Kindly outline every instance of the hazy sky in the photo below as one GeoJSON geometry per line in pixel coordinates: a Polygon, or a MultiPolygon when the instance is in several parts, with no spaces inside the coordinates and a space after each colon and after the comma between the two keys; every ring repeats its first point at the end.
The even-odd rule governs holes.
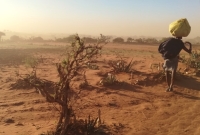
{"type": "Polygon", "coordinates": [[[191,32],[189,37],[193,37],[200,36],[200,0],[0,0],[0,31],[9,30],[17,32],[36,33],[70,33],[74,34],[75,33],[93,35],[98,35],[101,33],[105,35],[128,36],[170,36],[168,29],[170,23],[178,19],[183,18],[187,18],[191,26],[191,32]]]}

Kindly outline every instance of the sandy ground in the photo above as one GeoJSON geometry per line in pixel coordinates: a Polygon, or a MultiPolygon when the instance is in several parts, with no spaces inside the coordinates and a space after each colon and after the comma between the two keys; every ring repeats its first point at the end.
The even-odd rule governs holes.
{"type": "MultiPolygon", "coordinates": [[[[158,54],[156,45],[123,45],[119,44],[115,45],[109,44],[104,47],[102,57],[95,63],[100,67],[99,70],[87,70],[86,73],[87,80],[92,87],[80,90],[78,87],[78,82],[74,84],[73,89],[79,92],[73,106],[77,115],[81,118],[86,118],[89,114],[94,117],[97,117],[99,108],[101,110],[102,118],[106,124],[112,127],[112,134],[116,135],[200,135],[200,101],[200,78],[195,76],[189,77],[186,76],[177,78],[174,88],[174,92],[165,92],[166,86],[164,82],[158,83],[148,82],[148,85],[136,85],[132,83],[145,77],[145,74],[149,74],[153,71],[150,68],[151,63],[158,63],[163,61],[159,53],[158,54]],[[133,69],[141,72],[136,74],[131,81],[129,73],[122,73],[116,74],[117,79],[125,82],[124,85],[107,87],[96,85],[102,78],[97,74],[110,72],[113,69],[105,63],[109,60],[116,60],[118,55],[122,56],[129,61],[133,58],[135,62],[133,69]]],[[[54,81],[58,80],[55,64],[62,56],[62,52],[63,48],[60,49],[58,46],[50,47],[47,45],[42,49],[38,48],[33,48],[26,50],[26,44],[21,48],[17,46],[13,50],[12,46],[5,48],[5,46],[1,47],[0,76],[0,135],[38,135],[47,131],[54,129],[58,119],[58,113],[57,108],[60,109],[55,104],[51,104],[45,101],[45,98],[33,89],[12,89],[11,86],[17,79],[16,73],[24,74],[28,73],[32,70],[20,61],[29,54],[44,58],[44,61],[38,65],[37,72],[38,77],[54,81]]],[[[183,69],[186,67],[182,64],[178,65],[183,69]]],[[[181,52],[182,56],[188,54],[181,52]]],[[[159,72],[155,68],[153,72],[159,72]]]]}

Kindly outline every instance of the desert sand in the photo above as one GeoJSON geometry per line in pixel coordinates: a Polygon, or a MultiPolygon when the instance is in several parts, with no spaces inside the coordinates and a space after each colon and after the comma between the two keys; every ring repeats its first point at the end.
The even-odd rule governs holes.
{"type": "MultiPolygon", "coordinates": [[[[85,74],[91,87],[80,89],[78,86],[82,80],[74,80],[73,90],[77,92],[73,106],[76,113],[79,118],[85,118],[89,115],[96,117],[100,108],[101,116],[105,124],[111,127],[113,135],[200,135],[200,101],[200,77],[190,75],[190,69],[187,75],[177,76],[173,92],[165,92],[167,84],[163,81],[158,83],[148,80],[141,84],[136,84],[137,80],[145,80],[145,78],[159,72],[156,68],[152,71],[149,66],[153,63],[162,63],[163,59],[157,51],[158,45],[142,45],[112,44],[106,44],[103,49],[102,56],[98,58],[94,64],[99,66],[98,70],[87,69],[85,74]],[[118,54],[128,61],[132,59],[136,62],[133,66],[133,78],[130,79],[130,73],[119,73],[115,74],[117,79],[125,83],[122,85],[103,86],[97,85],[102,76],[112,71],[112,68],[106,63],[110,60],[118,60],[118,54]]],[[[16,73],[23,74],[31,73],[31,68],[25,65],[22,60],[31,55],[42,59],[37,68],[37,77],[53,81],[58,81],[58,75],[56,69],[55,63],[63,58],[62,54],[65,46],[61,44],[26,44],[22,45],[16,45],[0,44],[0,135],[38,135],[54,129],[58,119],[58,112],[59,106],[46,102],[44,97],[33,88],[22,89],[20,88],[12,88],[12,84],[14,84],[18,78],[16,73]]],[[[178,68],[181,68],[180,72],[184,73],[185,64],[180,63],[178,68]]],[[[183,50],[180,55],[187,55],[183,50]]],[[[198,49],[196,46],[194,49],[198,49]]]]}

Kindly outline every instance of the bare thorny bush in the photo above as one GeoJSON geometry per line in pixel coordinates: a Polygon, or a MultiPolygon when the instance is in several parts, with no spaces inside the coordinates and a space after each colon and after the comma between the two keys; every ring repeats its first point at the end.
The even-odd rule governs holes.
{"type": "Polygon", "coordinates": [[[199,73],[200,73],[200,53],[197,51],[193,51],[190,56],[191,57],[187,58],[184,56],[181,57],[180,61],[185,64],[187,69],[192,68],[194,69],[196,74],[199,73]]]}
{"type": "Polygon", "coordinates": [[[77,120],[73,109],[73,105],[71,103],[71,85],[72,81],[76,76],[81,75],[85,76],[84,67],[84,65],[94,57],[99,55],[102,48],[102,44],[103,44],[107,43],[109,39],[105,36],[101,35],[101,37],[99,38],[97,43],[92,45],[85,45],[83,40],[81,40],[79,36],[75,35],[74,43],[73,41],[69,50],[68,48],[67,51],[65,59],[58,63],[56,65],[59,77],[59,82],[55,83],[54,83],[50,81],[37,78],[35,69],[30,75],[29,75],[24,78],[28,83],[37,89],[41,93],[45,96],[47,101],[52,103],[56,103],[61,107],[60,116],[54,134],[55,135],[79,134],[87,134],[87,135],[91,134],[95,132],[95,127],[101,125],[100,113],[100,109],[99,111],[99,115],[97,119],[92,120],[89,115],[89,118],[85,120],[77,120]],[[54,95],[50,94],[47,85],[51,85],[54,89],[54,95]],[[80,127],[81,124],[84,127],[80,127]]]}
{"type": "Polygon", "coordinates": [[[115,60],[111,60],[107,63],[114,69],[112,70],[116,73],[121,72],[131,73],[133,70],[132,68],[135,63],[135,61],[133,61],[133,58],[130,62],[126,62],[128,61],[124,59],[123,56],[122,57],[119,53],[115,52],[113,53],[115,53],[117,58],[119,59],[115,60]]]}
{"type": "Polygon", "coordinates": [[[128,73],[132,72],[132,67],[134,64],[134,63],[131,59],[131,61],[127,63],[125,60],[121,59],[120,60],[114,61],[110,61],[109,64],[114,70],[114,72],[118,73],[119,72],[124,72],[128,73]]]}
{"type": "MultiPolygon", "coordinates": [[[[40,88],[44,87],[50,89],[54,89],[51,87],[55,87],[56,83],[53,82],[48,80],[44,79],[37,78],[36,74],[37,74],[38,65],[41,63],[43,63],[43,61],[42,57],[39,58],[31,56],[27,56],[23,61],[24,65],[25,64],[27,72],[28,72],[27,74],[23,74],[19,73],[19,70],[15,71],[15,76],[16,74],[17,79],[15,83],[11,84],[11,88],[14,89],[27,89],[35,87],[38,92],[44,96],[45,96],[45,94],[40,88]],[[30,68],[31,68],[31,70],[27,70],[30,68]]],[[[16,65],[17,68],[20,68],[18,67],[20,66],[16,65]]]]}

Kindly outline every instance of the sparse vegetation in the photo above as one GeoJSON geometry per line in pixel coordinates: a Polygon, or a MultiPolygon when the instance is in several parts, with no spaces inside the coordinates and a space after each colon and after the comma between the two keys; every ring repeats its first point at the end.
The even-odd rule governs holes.
{"type": "Polygon", "coordinates": [[[88,82],[85,74],[87,72],[84,72],[83,75],[83,82],[81,82],[81,84],[79,86],[80,90],[81,89],[85,88],[90,85],[89,84],[88,82]]]}
{"type": "Polygon", "coordinates": [[[136,43],[144,43],[144,39],[140,38],[136,38],[138,39],[135,39],[136,43]]]}
{"type": "Polygon", "coordinates": [[[91,63],[92,62],[87,62],[86,64],[89,69],[98,70],[99,68],[99,66],[91,63]]]}
{"type": "Polygon", "coordinates": [[[113,43],[124,43],[124,39],[120,37],[116,37],[118,38],[113,39],[113,43]]]}
{"type": "MultiPolygon", "coordinates": [[[[112,133],[107,132],[107,134],[116,134],[120,133],[124,134],[126,132],[120,132],[123,128],[127,129],[126,121],[123,122],[122,126],[111,127],[109,123],[105,126],[101,120],[100,115],[94,117],[99,108],[104,112],[111,108],[116,109],[121,107],[124,103],[128,106],[130,101],[131,107],[144,103],[147,104],[147,109],[142,110],[144,114],[145,119],[150,117],[152,113],[156,113],[158,107],[157,100],[165,99],[166,95],[162,95],[162,87],[161,83],[165,83],[165,74],[163,70],[157,70],[159,67],[159,61],[157,58],[158,54],[153,54],[154,51],[144,48],[139,48],[139,51],[134,48],[123,48],[119,45],[113,49],[109,45],[104,47],[108,54],[102,53],[102,57],[100,59],[101,49],[99,49],[97,55],[92,55],[95,57],[89,57],[84,54],[93,52],[96,50],[90,49],[81,52],[81,48],[91,47],[94,45],[85,44],[84,40],[75,38],[70,46],[67,45],[66,53],[56,56],[65,50],[63,48],[58,50],[46,49],[42,49],[28,50],[30,49],[23,50],[13,49],[13,51],[8,50],[2,50],[0,54],[2,56],[1,63],[10,61],[11,58],[14,61],[21,61],[24,65],[20,64],[17,68],[22,67],[17,74],[18,74],[17,81],[8,75],[4,80],[2,75],[0,78],[3,84],[9,83],[12,89],[26,89],[25,92],[31,96],[35,96],[34,88],[42,95],[46,97],[46,101],[55,104],[48,104],[53,106],[57,104],[55,108],[51,108],[39,110],[38,106],[41,107],[41,104],[34,107],[35,110],[29,106],[27,106],[27,111],[33,111],[38,110],[43,112],[42,113],[38,112],[42,122],[43,121],[42,116],[46,119],[53,113],[50,111],[56,111],[56,115],[52,115],[50,122],[56,124],[55,130],[44,133],[40,135],[57,135],[65,132],[67,134],[101,134],[105,133],[106,128],[109,124],[109,129],[112,133]],[[146,58],[150,57],[155,59],[154,64],[150,66],[146,58]],[[19,52],[28,54],[18,59],[19,52]],[[55,68],[59,72],[58,79],[54,71],[55,68]],[[135,56],[142,58],[142,61],[136,61],[135,56]],[[26,73],[32,69],[31,74],[19,74],[20,73],[26,73]],[[81,54],[74,58],[77,51],[81,54]],[[69,66],[75,58],[72,68],[69,66]],[[150,72],[149,68],[153,69],[157,72],[150,72]],[[47,80],[41,78],[46,78],[54,80],[54,81],[47,80]],[[53,65],[56,60],[57,64],[54,68],[53,65]],[[44,111],[49,115],[43,116],[44,111]],[[28,66],[27,70],[22,71],[25,67],[28,66]],[[54,120],[58,117],[60,117],[59,121],[54,120]],[[65,56],[63,60],[58,61],[62,57],[65,56]],[[85,55],[84,59],[80,58],[85,55]],[[7,51],[10,53],[5,55],[7,51]],[[124,101],[123,97],[127,99],[124,101]],[[9,56],[8,58],[3,56],[9,56]],[[132,61],[131,58],[135,58],[132,61]],[[27,89],[31,89],[28,92],[27,89]],[[119,102],[118,98],[121,98],[119,102]],[[80,112],[84,112],[81,115],[80,112]],[[92,115],[88,114],[91,112],[92,115]]],[[[181,91],[188,92],[182,86],[182,80],[192,82],[190,79],[186,80],[189,76],[181,72],[177,73],[178,80],[176,86],[175,93],[181,91]]],[[[7,65],[1,67],[2,74],[9,74],[13,68],[14,64],[8,67],[7,65]]],[[[117,120],[117,114],[112,118],[107,117],[109,116],[102,114],[107,123],[107,119],[116,119],[116,121],[121,121],[122,119],[117,120]]],[[[44,124],[34,127],[36,127],[37,132],[42,132],[44,124]]],[[[138,107],[134,107],[136,108],[135,112],[138,114],[133,117],[138,117],[137,120],[141,119],[140,112],[136,112],[138,107]]],[[[193,70],[199,64],[193,64],[188,71],[193,70]]],[[[195,52],[192,58],[198,58],[199,52],[195,52]]],[[[40,101],[33,101],[34,104],[42,102],[42,103],[47,104],[44,100],[40,101]]],[[[98,40],[99,44],[105,40],[98,40]]],[[[23,123],[24,128],[28,126],[23,123]]],[[[20,112],[23,116],[23,112],[20,109],[20,112]]],[[[123,113],[121,113],[123,120],[124,118],[123,113]]],[[[18,119],[13,118],[17,123],[18,119]]],[[[47,130],[52,130],[52,124],[51,127],[47,130]]],[[[146,46],[152,48],[156,46],[146,46]]],[[[190,58],[185,58],[185,62],[190,58]]],[[[3,109],[5,105],[1,103],[3,109]]],[[[199,89],[193,87],[190,89],[199,89]]],[[[169,97],[173,99],[174,95],[169,97]]],[[[132,110],[128,113],[132,114],[132,110]]],[[[38,118],[34,118],[34,120],[38,120],[38,118]]],[[[100,44],[99,47],[103,47],[100,44]]]]}
{"type": "Polygon", "coordinates": [[[128,73],[132,72],[133,69],[132,68],[134,64],[134,62],[132,59],[131,61],[127,63],[126,61],[121,58],[122,59],[118,60],[112,61],[114,60],[109,61],[109,63],[108,64],[112,67],[114,72],[118,73],[119,72],[124,72],[128,73]]]}
{"type": "Polygon", "coordinates": [[[43,42],[45,40],[43,38],[38,36],[39,37],[31,37],[29,40],[33,42],[43,42]]]}
{"type": "Polygon", "coordinates": [[[39,61],[37,58],[32,56],[32,58],[30,55],[28,58],[27,56],[24,60],[24,64],[27,66],[31,66],[29,67],[34,68],[38,65],[39,61]]]}
{"type": "Polygon", "coordinates": [[[197,51],[192,51],[192,53],[189,58],[186,58],[184,54],[180,59],[180,61],[186,65],[186,68],[193,68],[194,69],[196,74],[198,74],[200,71],[200,53],[197,51]]]}
{"type": "Polygon", "coordinates": [[[127,43],[131,43],[135,40],[133,38],[129,37],[127,39],[127,43]]]}
{"type": "Polygon", "coordinates": [[[157,69],[157,71],[161,71],[159,70],[162,69],[163,64],[157,63],[151,63],[150,68],[152,71],[152,73],[154,69],[157,69]]]}
{"type": "Polygon", "coordinates": [[[118,83],[118,80],[117,80],[115,75],[111,73],[108,73],[106,77],[104,77],[100,80],[99,84],[102,85],[106,86],[111,85],[118,83]]]}
{"type": "Polygon", "coordinates": [[[158,42],[158,40],[154,38],[146,38],[145,41],[146,43],[151,44],[157,44],[158,42]]]}
{"type": "MultiPolygon", "coordinates": [[[[35,69],[31,76],[28,77],[28,82],[32,85],[45,96],[48,102],[57,103],[61,106],[61,108],[60,117],[56,128],[55,135],[60,135],[73,134],[75,126],[78,124],[76,123],[81,121],[77,120],[73,110],[73,106],[70,105],[70,95],[71,87],[70,89],[71,80],[77,76],[79,73],[79,76],[84,68],[84,63],[88,60],[89,60],[93,57],[98,55],[102,47],[100,44],[103,40],[103,39],[96,43],[97,44],[85,46],[84,41],[80,39],[78,35],[76,35],[74,41],[71,45],[71,49],[66,53],[66,58],[56,65],[60,80],[58,83],[54,83],[55,91],[54,96],[51,95],[48,91],[46,84],[47,81],[42,80],[37,78],[35,69]]],[[[90,120],[90,116],[88,121],[83,121],[83,130],[82,134],[88,134],[88,135],[94,132],[94,125],[96,128],[96,123],[99,118],[94,120],[90,120]]],[[[27,63],[33,67],[34,67],[37,62],[33,59],[27,59],[26,62],[27,63]]],[[[106,43],[106,39],[104,42],[106,43]]]]}

